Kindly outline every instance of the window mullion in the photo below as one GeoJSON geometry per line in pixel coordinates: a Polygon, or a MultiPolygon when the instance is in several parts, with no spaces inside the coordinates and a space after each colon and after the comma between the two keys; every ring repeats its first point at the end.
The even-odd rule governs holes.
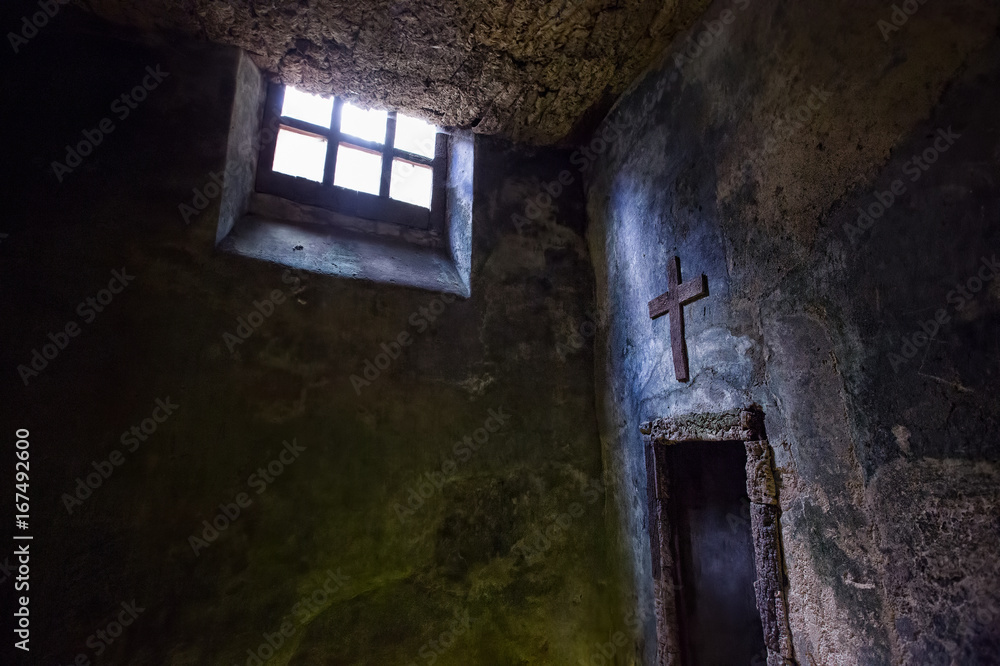
{"type": "Polygon", "coordinates": [[[432,166],[433,171],[432,182],[432,195],[430,212],[431,228],[443,233],[445,224],[446,190],[448,166],[449,138],[446,133],[437,133],[435,137],[435,148],[432,166]]]}
{"type": "Polygon", "coordinates": [[[330,131],[328,138],[326,161],[324,172],[323,186],[333,186],[339,144],[340,142],[340,128],[341,114],[343,103],[341,97],[335,97],[331,118],[330,131]]]}
{"type": "Polygon", "coordinates": [[[379,197],[388,198],[390,190],[390,181],[394,150],[394,144],[396,124],[396,111],[387,113],[386,132],[382,155],[382,167],[379,197]]]}

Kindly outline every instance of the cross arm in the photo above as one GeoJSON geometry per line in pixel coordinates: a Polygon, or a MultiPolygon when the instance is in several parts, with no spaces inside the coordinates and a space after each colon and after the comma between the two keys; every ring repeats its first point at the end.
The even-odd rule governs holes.
{"type": "Polygon", "coordinates": [[[678,286],[677,291],[677,300],[683,305],[708,295],[707,277],[702,275],[697,278],[692,279],[678,286]]]}
{"type": "Polygon", "coordinates": [[[655,298],[648,303],[649,315],[652,320],[668,313],[672,308],[676,306],[676,297],[673,293],[669,292],[655,298]]]}

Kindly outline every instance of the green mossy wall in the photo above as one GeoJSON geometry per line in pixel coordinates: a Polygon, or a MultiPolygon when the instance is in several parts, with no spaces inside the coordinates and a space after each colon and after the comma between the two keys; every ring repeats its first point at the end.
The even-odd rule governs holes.
{"type": "Polygon", "coordinates": [[[303,274],[213,251],[218,200],[187,227],[178,211],[223,163],[236,62],[236,51],[165,35],[154,37],[120,32],[68,9],[4,67],[11,92],[6,161],[17,168],[6,180],[0,275],[5,437],[29,428],[32,454],[32,652],[13,656],[16,664],[69,663],[81,652],[96,664],[242,664],[288,616],[293,628],[269,664],[566,664],[586,660],[616,629],[622,581],[610,563],[590,345],[563,347],[592,303],[593,279],[583,233],[582,195],[578,185],[553,214],[553,242],[517,233],[510,216],[565,164],[566,155],[480,139],[477,147],[472,298],[445,303],[432,293],[303,274]],[[49,164],[109,112],[111,101],[137,84],[149,64],[170,74],[80,165],[58,182],[49,164]],[[16,369],[70,320],[81,324],[80,334],[25,386],[16,369]],[[125,459],[88,499],[68,513],[62,497],[116,449],[125,459]],[[88,324],[75,312],[78,302],[98,292],[121,267],[136,279],[88,324]],[[120,602],[134,600],[145,610],[99,658],[87,639],[115,619],[120,602]],[[230,350],[222,337],[276,289],[286,298],[250,337],[230,350]],[[196,556],[188,540],[243,491],[252,502],[196,556]],[[413,340],[371,384],[356,390],[349,379],[405,330],[413,340]],[[157,397],[180,405],[133,453],[119,441],[120,434],[152,415],[157,397]],[[251,476],[293,441],[304,448],[262,492],[251,476]],[[454,445],[486,425],[491,410],[511,416],[477,451],[454,445]],[[440,483],[404,521],[399,514],[422,477],[440,483]],[[329,593],[315,608],[296,605],[326,583],[329,593]],[[537,531],[559,534],[543,542],[537,531]]]}

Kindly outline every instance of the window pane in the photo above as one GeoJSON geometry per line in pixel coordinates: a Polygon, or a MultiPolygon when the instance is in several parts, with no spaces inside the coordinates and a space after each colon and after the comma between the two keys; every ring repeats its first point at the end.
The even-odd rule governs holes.
{"type": "Polygon", "coordinates": [[[327,128],[330,128],[334,99],[330,97],[323,97],[305,92],[286,85],[281,115],[304,121],[327,128]]]}
{"type": "Polygon", "coordinates": [[[325,138],[314,135],[301,133],[282,127],[278,132],[273,163],[272,167],[274,171],[319,182],[323,180],[327,143],[325,138]]]}
{"type": "Polygon", "coordinates": [[[399,159],[393,159],[392,170],[390,184],[390,198],[403,201],[430,209],[431,201],[433,174],[432,168],[424,165],[418,165],[399,159]]]}
{"type": "Polygon", "coordinates": [[[359,149],[348,144],[340,143],[338,149],[334,181],[334,185],[350,189],[378,195],[380,190],[381,172],[381,154],[359,149]]]}
{"type": "Polygon", "coordinates": [[[397,114],[395,141],[395,147],[409,152],[428,157],[433,158],[435,150],[436,127],[419,119],[397,114]]]}
{"type": "Polygon", "coordinates": [[[387,112],[383,110],[365,109],[346,103],[342,106],[341,125],[341,132],[363,139],[380,143],[384,143],[385,139],[387,112]]]}

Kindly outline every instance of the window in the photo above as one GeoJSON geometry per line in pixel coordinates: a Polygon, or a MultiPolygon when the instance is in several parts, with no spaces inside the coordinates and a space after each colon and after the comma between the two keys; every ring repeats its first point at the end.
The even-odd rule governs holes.
{"type": "Polygon", "coordinates": [[[262,137],[270,139],[261,146],[256,185],[257,191],[354,217],[427,230],[443,228],[447,166],[448,136],[424,121],[392,111],[370,110],[352,104],[340,97],[322,97],[288,86],[269,84],[262,137]],[[276,128],[277,132],[267,132],[265,128],[276,128]]]}
{"type": "Polygon", "coordinates": [[[444,130],[402,113],[363,109],[341,98],[316,96],[294,88],[273,84],[243,51],[233,72],[234,88],[215,241],[221,251],[319,274],[416,288],[468,297],[471,292],[472,228],[474,209],[475,140],[471,131],[455,128],[444,130]]]}

